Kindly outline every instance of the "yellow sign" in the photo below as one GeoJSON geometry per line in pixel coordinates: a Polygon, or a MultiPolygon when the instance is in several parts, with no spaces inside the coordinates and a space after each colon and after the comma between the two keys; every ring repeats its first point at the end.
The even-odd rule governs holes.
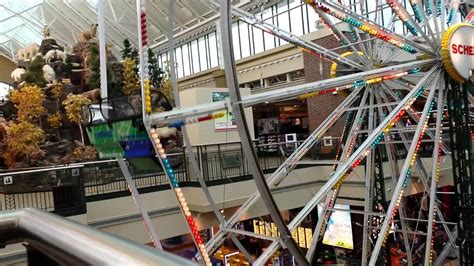
{"type": "MultiPolygon", "coordinates": [[[[276,225],[273,223],[266,222],[257,220],[253,220],[254,233],[256,234],[274,237],[279,237],[280,235],[276,225]]],[[[291,232],[292,237],[299,246],[303,248],[307,248],[311,244],[312,238],[312,229],[303,227],[299,227],[291,232]]]]}
{"type": "Polygon", "coordinates": [[[305,228],[301,227],[298,227],[298,242],[300,247],[305,248],[306,248],[306,241],[305,228]]]}

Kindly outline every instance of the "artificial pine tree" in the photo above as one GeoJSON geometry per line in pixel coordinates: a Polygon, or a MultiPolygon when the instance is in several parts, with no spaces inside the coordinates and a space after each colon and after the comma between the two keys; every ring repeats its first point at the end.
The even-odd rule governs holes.
{"type": "Polygon", "coordinates": [[[133,57],[132,56],[132,49],[131,44],[128,38],[123,41],[124,49],[120,52],[122,52],[122,59],[129,58],[133,57]]]}
{"type": "Polygon", "coordinates": [[[135,73],[137,73],[138,75],[139,69],[139,53],[137,48],[133,48],[130,56],[132,60],[133,59],[135,63],[135,73]]]}
{"type": "Polygon", "coordinates": [[[47,82],[44,77],[42,68],[45,63],[42,57],[40,56],[36,56],[27,68],[26,72],[22,75],[22,79],[27,83],[31,84],[35,84],[42,88],[42,87],[46,86],[47,82]]]}
{"type": "Polygon", "coordinates": [[[91,71],[89,78],[87,81],[87,85],[89,89],[93,89],[100,88],[100,66],[99,51],[97,46],[93,45],[90,49],[90,59],[91,67],[90,71],[91,71]]]}
{"type": "Polygon", "coordinates": [[[153,53],[152,49],[148,49],[147,54],[148,52],[148,68],[150,80],[151,84],[156,88],[159,88],[161,84],[163,77],[164,72],[159,68],[157,60],[154,53],[153,53]]]}

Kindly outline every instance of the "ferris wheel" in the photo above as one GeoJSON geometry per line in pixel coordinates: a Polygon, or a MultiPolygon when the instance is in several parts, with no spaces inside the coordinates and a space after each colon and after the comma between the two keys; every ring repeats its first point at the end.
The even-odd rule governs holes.
{"type": "MultiPolygon", "coordinates": [[[[439,264],[450,249],[458,254],[464,248],[458,248],[455,237],[464,230],[462,221],[457,229],[445,220],[441,201],[436,199],[442,161],[466,161],[464,147],[457,134],[468,133],[466,121],[461,117],[469,115],[468,106],[448,108],[452,102],[460,102],[467,97],[465,86],[472,74],[474,49],[474,28],[469,21],[471,14],[459,11],[465,8],[463,1],[437,0],[382,0],[368,1],[336,0],[305,1],[318,16],[321,22],[340,43],[340,49],[329,49],[304,39],[231,5],[227,0],[209,2],[220,10],[221,51],[230,96],[229,100],[183,108],[179,108],[179,94],[175,94],[178,107],[168,112],[151,113],[149,85],[145,66],[146,32],[146,10],[142,1],[137,0],[137,15],[139,24],[143,111],[143,118],[147,131],[176,196],[199,252],[195,258],[210,265],[210,255],[218,249],[226,238],[230,238],[251,263],[262,266],[280,249],[287,248],[299,265],[309,265],[313,258],[317,244],[321,240],[346,181],[356,177],[364,181],[363,235],[361,265],[385,264],[389,234],[399,234],[409,266],[416,260],[424,265],[439,264]],[[231,20],[233,16],[253,26],[302,48],[306,52],[331,62],[331,78],[301,85],[245,96],[239,94],[232,42],[231,20]],[[257,189],[231,217],[224,217],[220,212],[199,171],[186,130],[186,125],[216,118],[230,108],[234,113],[240,138],[257,189]],[[244,108],[261,103],[298,99],[303,100],[334,92],[343,92],[347,95],[341,103],[284,162],[270,177],[265,177],[259,164],[246,123],[244,108]],[[323,185],[287,225],[283,220],[271,189],[277,187],[301,163],[318,165],[318,161],[310,161],[306,155],[338,121],[345,121],[341,147],[334,161],[334,170],[323,185]],[[183,133],[188,155],[207,199],[220,223],[220,230],[206,243],[202,240],[191,212],[162,145],[156,127],[180,127],[183,133]],[[259,236],[234,227],[259,199],[263,202],[279,232],[275,238],[262,237],[272,242],[258,258],[252,258],[239,241],[237,235],[259,236]],[[307,250],[300,249],[291,234],[318,205],[323,209],[307,250]],[[424,229],[412,228],[403,203],[408,193],[414,186],[426,197],[425,207],[416,218],[416,223],[425,223],[424,229]],[[434,253],[435,231],[443,231],[448,239],[443,250],[434,253]],[[414,235],[422,235],[426,242],[424,246],[416,247],[414,235]],[[429,160],[420,158],[421,149],[431,153],[429,160]],[[385,176],[391,178],[391,187],[384,187],[385,176]],[[455,132],[448,136],[448,124],[455,132]],[[456,146],[461,150],[450,150],[456,146]]],[[[173,37],[171,30],[168,36],[171,66],[175,65],[173,37]]],[[[169,19],[172,26],[174,1],[170,1],[169,19]]],[[[175,70],[171,67],[171,77],[176,88],[175,70]]],[[[456,176],[469,177],[471,172],[456,176]]]]}

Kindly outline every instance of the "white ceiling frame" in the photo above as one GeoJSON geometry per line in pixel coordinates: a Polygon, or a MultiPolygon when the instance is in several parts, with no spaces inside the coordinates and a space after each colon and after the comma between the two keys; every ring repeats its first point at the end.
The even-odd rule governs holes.
{"type": "MultiPolygon", "coordinates": [[[[215,15],[204,20],[192,26],[185,29],[180,32],[175,34],[175,39],[176,39],[191,32],[200,28],[201,27],[214,21],[220,17],[219,13],[214,9],[211,8],[211,12],[215,13],[215,15]]],[[[165,33],[164,35],[159,36],[153,40],[157,43],[151,45],[150,48],[154,49],[164,45],[168,42],[168,40],[165,33]],[[160,40],[158,39],[162,39],[163,40],[158,42],[155,40],[160,40]]],[[[251,2],[252,1],[246,0],[245,0],[234,6],[241,8],[247,4],[251,2]]],[[[205,5],[209,7],[209,6],[210,5],[206,4],[205,5]]],[[[205,1],[199,1],[202,3],[205,1]]]]}
{"type": "Polygon", "coordinates": [[[24,21],[23,23],[7,30],[2,32],[0,32],[0,35],[7,35],[8,32],[16,29],[22,27],[26,26],[26,24],[24,21]]]}
{"type": "Polygon", "coordinates": [[[59,39],[65,44],[70,45],[74,40],[75,42],[75,35],[76,33],[73,28],[75,28],[79,33],[82,29],[75,23],[73,23],[72,19],[65,16],[62,12],[58,10],[55,5],[46,0],[44,0],[44,4],[46,4],[49,8],[53,9],[55,13],[52,13],[50,10],[46,9],[47,13],[48,11],[54,19],[48,24],[50,27],[50,31],[53,30],[55,34],[53,37],[59,39]],[[69,30],[71,34],[71,38],[66,37],[60,29],[58,30],[54,30],[54,27],[51,27],[52,22],[54,22],[59,19],[64,26],[71,25],[70,29],[69,30]]]}
{"type": "Polygon", "coordinates": [[[179,0],[177,2],[181,7],[185,7],[187,9],[197,18],[199,22],[205,19],[204,17],[197,12],[191,7],[190,7],[188,2],[186,0],[182,1],[184,0],[179,1],[179,0]]]}
{"type": "MultiPolygon", "coordinates": [[[[167,14],[160,9],[155,3],[154,1],[148,1],[147,3],[151,4],[154,10],[158,11],[163,17],[164,19],[164,21],[160,21],[160,19],[157,19],[157,23],[155,23],[159,26],[155,26],[159,29],[159,34],[163,34],[167,32],[167,22],[168,14],[167,14]]],[[[176,19],[176,16],[175,18],[175,23],[181,25],[179,26],[184,27],[184,24],[176,19]]],[[[152,12],[148,12],[147,15],[150,14],[155,14],[152,12]]]]}
{"type": "MultiPolygon", "coordinates": [[[[84,21],[89,24],[89,26],[96,23],[98,19],[97,14],[90,5],[86,4],[83,2],[75,2],[76,4],[79,3],[86,6],[84,8],[79,8],[76,6],[74,6],[66,1],[63,1],[63,2],[65,6],[73,11],[78,10],[89,10],[94,15],[92,16],[89,15],[84,12],[77,12],[76,15],[78,16],[84,21]]],[[[108,23],[107,19],[105,19],[106,24],[112,29],[113,29],[114,35],[112,31],[106,32],[106,35],[109,35],[110,38],[106,38],[114,45],[114,48],[118,46],[119,48],[122,44],[117,43],[116,39],[121,37],[118,36],[126,36],[122,31],[118,29],[112,24],[108,23]]],[[[120,51],[121,50],[115,48],[116,52],[120,51]]]]}
{"type": "Polygon", "coordinates": [[[33,9],[36,8],[40,7],[42,5],[41,3],[36,5],[35,5],[27,9],[23,10],[20,12],[15,12],[9,8],[4,5],[5,4],[0,4],[0,6],[8,10],[8,12],[12,13],[13,15],[10,16],[1,20],[0,21],[0,22],[4,22],[10,19],[14,18],[19,15],[24,14],[22,13],[28,12],[33,9]]]}

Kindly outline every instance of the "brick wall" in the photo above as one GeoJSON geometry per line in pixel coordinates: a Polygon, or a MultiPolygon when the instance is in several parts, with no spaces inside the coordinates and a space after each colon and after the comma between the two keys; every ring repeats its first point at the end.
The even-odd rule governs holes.
{"type": "MultiPolygon", "coordinates": [[[[324,95],[318,96],[307,99],[309,126],[310,132],[317,128],[343,100],[345,96],[338,95],[326,94],[324,95]]],[[[332,63],[328,60],[322,59],[323,72],[321,76],[320,69],[320,63],[321,61],[319,57],[309,53],[304,52],[303,58],[304,60],[305,82],[307,83],[325,79],[328,79],[330,74],[330,68],[332,63]]],[[[338,47],[339,43],[334,36],[330,35],[314,41],[316,43],[322,46],[330,49],[338,47]]],[[[342,117],[330,128],[326,134],[328,136],[337,137],[341,136],[344,124],[343,117],[342,117]]],[[[335,52],[342,53],[346,51],[342,49],[337,51],[335,52]]]]}

